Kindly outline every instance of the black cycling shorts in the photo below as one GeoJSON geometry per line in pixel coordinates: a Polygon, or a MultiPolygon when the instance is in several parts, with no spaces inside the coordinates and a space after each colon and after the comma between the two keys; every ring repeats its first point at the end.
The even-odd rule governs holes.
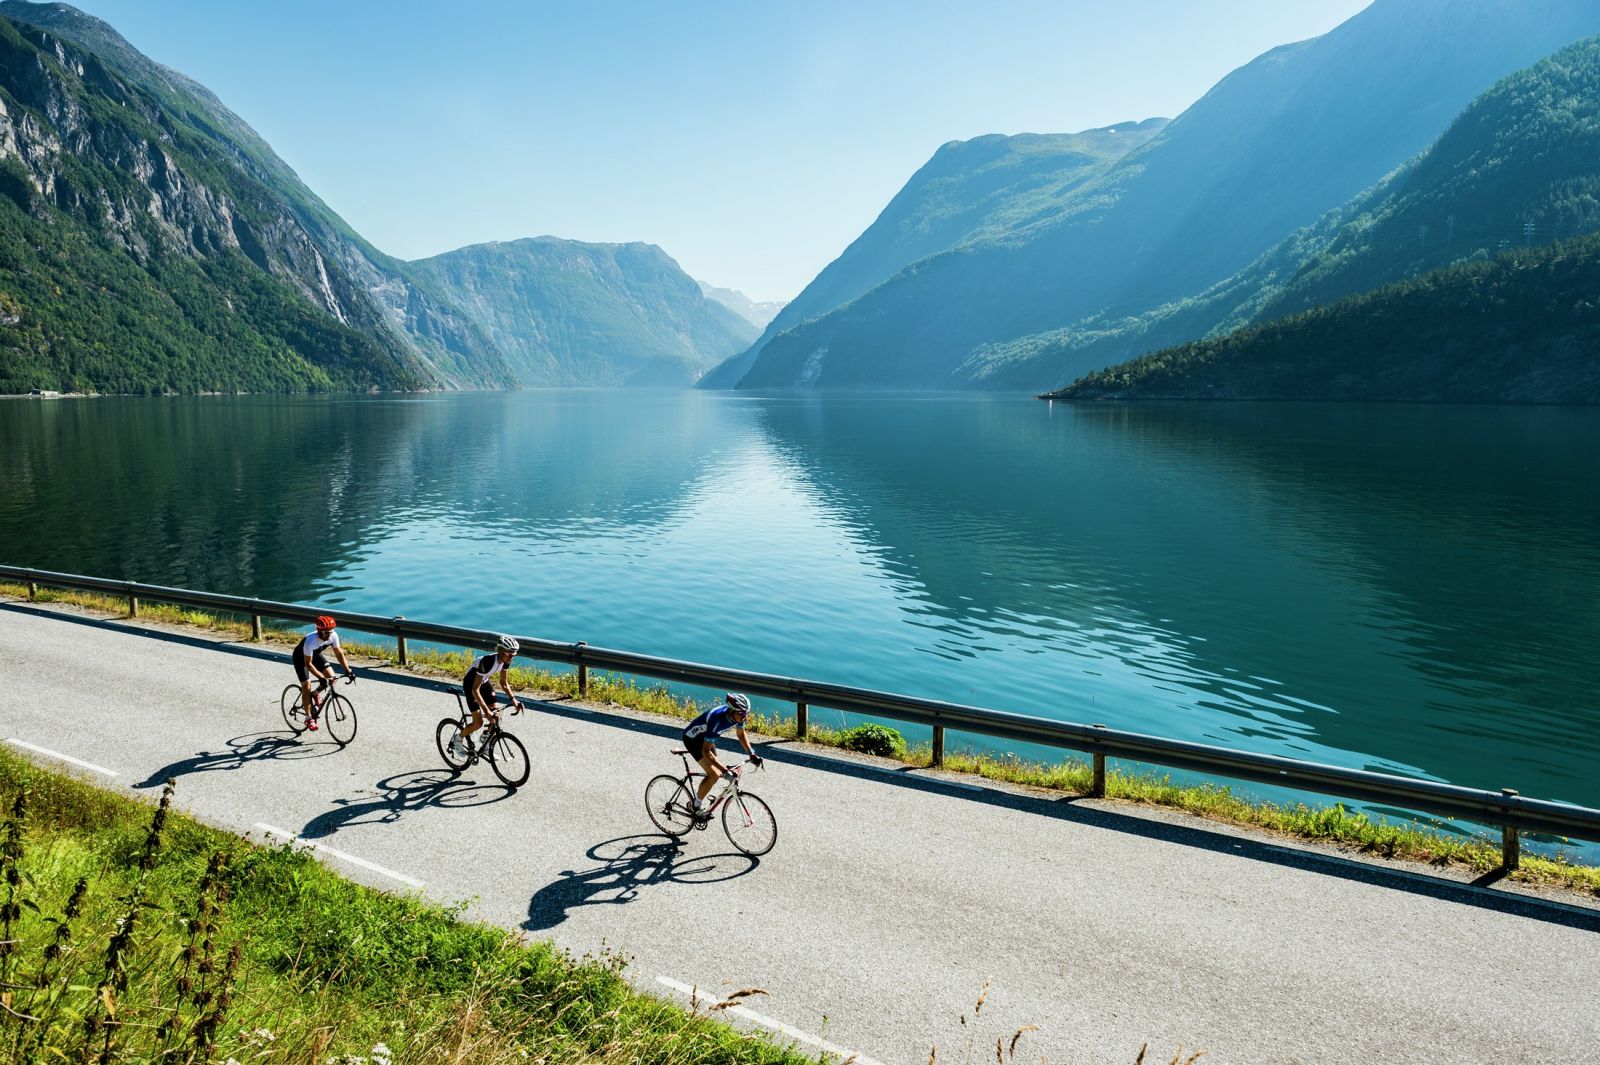
{"type": "MultiPolygon", "coordinates": [[[[311,679],[311,674],[307,667],[306,659],[301,645],[297,645],[293,653],[293,664],[298,678],[302,683],[311,679]]],[[[323,650],[319,649],[312,657],[311,661],[317,668],[326,672],[331,672],[331,666],[325,657],[323,650]]]]}
{"type": "Polygon", "coordinates": [[[701,760],[708,744],[713,742],[707,737],[702,735],[694,737],[683,737],[683,743],[691,757],[697,761],[701,760]]]}
{"type": "MultiPolygon", "coordinates": [[[[484,704],[493,710],[496,705],[496,700],[492,684],[486,681],[479,686],[477,690],[484,704]]],[[[472,699],[472,689],[469,684],[463,683],[463,696],[466,701],[468,715],[478,710],[478,703],[472,699]]]]}

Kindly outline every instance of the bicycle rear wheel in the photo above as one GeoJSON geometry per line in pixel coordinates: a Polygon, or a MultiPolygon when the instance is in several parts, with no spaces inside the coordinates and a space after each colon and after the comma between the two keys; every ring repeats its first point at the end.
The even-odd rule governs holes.
{"type": "Polygon", "coordinates": [[[724,801],[722,819],[726,834],[736,849],[749,856],[756,857],[766,854],[776,845],[777,827],[775,816],[766,802],[752,793],[741,791],[724,801]]]}
{"type": "Polygon", "coordinates": [[[303,711],[301,707],[301,687],[297,684],[290,684],[284,690],[280,699],[280,708],[285,724],[297,735],[304,731],[306,727],[303,711]]]}
{"type": "Polygon", "coordinates": [[[336,693],[330,693],[325,701],[320,718],[321,723],[332,739],[342,747],[348,744],[354,739],[357,729],[356,713],[350,700],[344,696],[336,693]]]}
{"type": "Polygon", "coordinates": [[[694,825],[691,802],[703,774],[692,774],[683,778],[662,774],[651,779],[646,786],[645,803],[648,815],[659,830],[670,837],[680,837],[687,833],[694,825]]]}
{"type": "Polygon", "coordinates": [[[436,727],[436,746],[441,757],[447,766],[455,773],[459,773],[467,767],[472,759],[470,753],[457,757],[450,752],[451,743],[457,736],[461,727],[460,720],[453,718],[447,718],[439,721],[436,727]]]}
{"type": "Polygon", "coordinates": [[[497,731],[486,752],[494,773],[505,784],[515,790],[527,781],[531,767],[527,752],[521,741],[511,734],[497,731]]]}

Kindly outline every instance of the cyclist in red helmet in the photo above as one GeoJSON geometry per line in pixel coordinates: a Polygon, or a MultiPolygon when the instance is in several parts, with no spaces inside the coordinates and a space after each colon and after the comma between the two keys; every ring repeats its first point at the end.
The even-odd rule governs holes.
{"type": "Polygon", "coordinates": [[[293,653],[293,663],[302,689],[302,705],[305,709],[307,728],[313,732],[318,728],[311,689],[311,681],[313,677],[330,681],[334,679],[332,668],[324,653],[331,648],[348,678],[353,679],[353,671],[346,658],[335,630],[337,623],[332,616],[322,615],[315,618],[315,631],[305,636],[296,646],[293,653]]]}

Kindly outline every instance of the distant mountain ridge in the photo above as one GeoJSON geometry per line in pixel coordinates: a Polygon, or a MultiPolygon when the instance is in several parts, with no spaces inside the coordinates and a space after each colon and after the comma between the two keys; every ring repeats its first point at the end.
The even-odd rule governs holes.
{"type": "MultiPolygon", "coordinates": [[[[1600,233],[1600,40],[1599,36],[1586,39],[1504,79],[1475,101],[1429,149],[1369,192],[1289,239],[1232,279],[1202,296],[1137,322],[1146,338],[1172,334],[1174,320],[1200,333],[1215,323],[1210,339],[1172,346],[1089,375],[1051,395],[1063,398],[1109,397],[1337,399],[1348,398],[1533,402],[1597,402],[1600,314],[1590,284],[1600,280],[1600,244],[1585,238],[1546,248],[1548,238],[1600,233]],[[1537,237],[1541,248],[1506,251],[1537,237]]],[[[1032,357],[1039,362],[1061,340],[1045,337],[1032,357]]]]}
{"type": "Polygon", "coordinates": [[[535,372],[530,339],[505,331],[531,295],[501,286],[508,308],[486,307],[480,300],[464,308],[440,267],[412,265],[376,250],[315,195],[251,128],[201,84],[144,56],[106,23],[67,6],[4,0],[0,4],[0,344],[0,393],[43,389],[139,392],[473,388],[559,383],[592,385],[647,380],[688,385],[708,366],[747,344],[757,330],[711,301],[660,250],[612,255],[609,263],[553,279],[545,302],[566,308],[549,330],[561,339],[544,376],[535,372]],[[613,345],[633,337],[640,349],[620,361],[613,345]]]}
{"type": "Polygon", "coordinates": [[[760,338],[746,351],[705,377],[701,388],[734,388],[773,337],[791,328],[843,306],[891,278],[915,262],[985,236],[995,237],[1028,225],[1077,188],[1105,173],[1113,164],[1158,133],[1168,120],[1156,118],[1067,134],[991,135],[942,145],[880,213],[879,217],[766,326],[760,338]]]}
{"type": "Polygon", "coordinates": [[[736,290],[712,286],[702,281],[698,284],[703,295],[727,308],[759,329],[764,329],[786,305],[788,301],[756,301],[736,290]]]}
{"type": "Polygon", "coordinates": [[[546,236],[470,246],[409,264],[412,270],[443,292],[489,337],[508,362],[519,385],[689,386],[711,366],[746,346],[758,331],[753,324],[701,293],[700,287],[662,249],[650,244],[591,244],[546,236]]]}
{"type": "Polygon", "coordinates": [[[1369,190],[1279,244],[1242,271],[1201,294],[1134,318],[1098,323],[996,345],[989,354],[996,366],[1055,367],[1058,381],[1084,374],[1124,351],[1158,349],[1308,309],[1473,257],[1488,258],[1506,247],[1573,237],[1600,230],[1600,37],[1590,37],[1505,78],[1473,102],[1433,145],[1369,190]]]}
{"type": "MultiPolygon", "coordinates": [[[[1600,29],[1600,5],[1578,0],[1380,0],[1324,36],[1274,49],[1231,74],[1163,130],[1024,227],[972,241],[920,260],[847,304],[769,335],[739,382],[740,387],[892,388],[1042,388],[1061,381],[1061,344],[1041,363],[1008,342],[1052,331],[1096,335],[1104,326],[1196,295],[1239,271],[1294,231],[1356,196],[1431,142],[1471,100],[1503,76],[1600,29]]],[[[1102,366],[1131,354],[1126,349],[1097,355],[1102,366]]]]}

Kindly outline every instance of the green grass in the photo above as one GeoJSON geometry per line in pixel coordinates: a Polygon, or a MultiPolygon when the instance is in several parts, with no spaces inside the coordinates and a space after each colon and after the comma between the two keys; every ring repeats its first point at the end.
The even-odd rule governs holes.
{"type": "Polygon", "coordinates": [[[158,809],[47,770],[0,750],[0,1017],[0,1059],[14,1061],[329,1062],[518,1062],[795,1063],[810,1060],[719,1022],[715,1009],[687,1010],[632,990],[621,975],[624,963],[613,955],[580,960],[501,930],[463,921],[456,910],[361,887],[289,847],[261,848],[167,809],[170,787],[158,809]]]}
{"type": "MultiPolygon", "coordinates": [[[[1175,809],[1222,823],[1251,827],[1288,837],[1354,849],[1372,856],[1487,872],[1499,866],[1498,843],[1368,816],[1341,806],[1279,805],[1242,799],[1225,786],[1176,784],[1161,774],[1110,771],[1106,775],[1107,799],[1175,809]]],[[[944,769],[1018,785],[1081,795],[1091,791],[1092,768],[1080,758],[1045,764],[1006,756],[946,752],[944,769]]],[[[682,719],[693,717],[700,708],[661,685],[642,685],[630,678],[591,672],[586,700],[682,719]]],[[[1510,879],[1600,896],[1600,867],[1577,864],[1560,855],[1550,858],[1525,853],[1510,879]]],[[[236,636],[249,636],[248,623],[174,606],[141,602],[141,618],[191,625],[236,636]]],[[[539,698],[578,697],[576,674],[518,667],[511,672],[511,687],[539,698]]],[[[475,652],[412,648],[408,656],[412,671],[453,677],[462,676],[475,652]]],[[[126,600],[107,595],[39,588],[36,601],[63,603],[105,612],[126,614],[126,600]]],[[[780,740],[799,737],[794,717],[760,715],[752,714],[751,730],[780,740]]],[[[853,748],[859,732],[811,724],[804,740],[823,746],[853,748]]],[[[345,643],[351,654],[387,660],[395,655],[392,646],[345,643]]],[[[928,766],[932,753],[923,745],[893,756],[905,765],[928,766]]],[[[301,633],[268,628],[263,638],[287,644],[298,640],[301,633]]],[[[26,597],[25,586],[0,581],[0,595],[26,597]]]]}

